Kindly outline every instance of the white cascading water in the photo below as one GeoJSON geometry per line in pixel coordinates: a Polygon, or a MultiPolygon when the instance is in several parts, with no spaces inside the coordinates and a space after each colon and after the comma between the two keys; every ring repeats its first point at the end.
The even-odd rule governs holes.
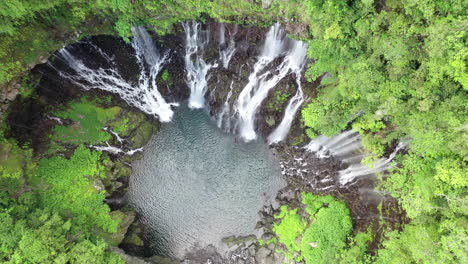
{"type": "Polygon", "coordinates": [[[234,37],[237,32],[238,28],[235,24],[231,32],[228,27],[228,36],[229,38],[227,42],[226,39],[226,26],[223,22],[220,25],[219,39],[219,43],[220,59],[224,68],[226,69],[229,67],[229,63],[231,60],[236,50],[234,37]]]}
{"type": "Polygon", "coordinates": [[[119,134],[114,131],[112,131],[114,130],[108,127],[104,127],[103,130],[110,133],[111,134],[115,137],[120,144],[123,144],[125,140],[126,139],[121,138],[119,134]]]}
{"type": "Polygon", "coordinates": [[[319,136],[308,144],[304,148],[311,152],[314,152],[317,157],[322,158],[330,157],[332,156],[339,159],[344,163],[349,164],[348,168],[344,169],[339,172],[339,181],[341,185],[351,184],[356,179],[361,176],[366,176],[385,171],[391,168],[391,163],[399,151],[405,148],[408,144],[408,142],[400,142],[391,155],[387,158],[382,158],[375,161],[371,168],[361,163],[362,159],[366,156],[363,152],[361,140],[361,137],[356,131],[349,130],[330,138],[323,136],[319,136]]]}
{"type": "Polygon", "coordinates": [[[305,100],[305,97],[302,88],[300,71],[296,73],[296,82],[298,86],[296,94],[290,99],[284,113],[283,119],[276,129],[269,135],[268,140],[269,144],[279,143],[285,139],[288,134],[297,112],[305,100]]]}
{"type": "Polygon", "coordinates": [[[205,49],[209,41],[209,32],[201,29],[201,24],[195,21],[182,23],[186,37],[185,56],[186,78],[187,84],[190,90],[189,107],[195,109],[204,107],[205,103],[205,94],[207,90],[207,81],[206,77],[209,70],[214,67],[218,66],[215,64],[207,64],[200,53],[205,49]],[[192,60],[192,56],[195,56],[194,60],[192,60]]]}
{"type": "Polygon", "coordinates": [[[51,120],[55,121],[57,124],[62,125],[64,124],[64,120],[62,118],[51,116],[47,116],[48,119],[51,120]]]}
{"type": "MultiPolygon", "coordinates": [[[[113,68],[105,69],[101,68],[97,69],[92,69],[86,66],[82,61],[75,58],[67,48],[62,48],[58,53],[78,75],[71,75],[63,72],[59,72],[61,76],[66,78],[81,86],[85,89],[101,89],[117,94],[129,104],[136,107],[144,112],[148,114],[157,116],[161,122],[168,122],[172,120],[173,112],[170,105],[178,105],[174,103],[168,104],[158,90],[156,83],[156,78],[162,67],[168,60],[169,54],[160,55],[149,35],[143,27],[135,27],[131,29],[135,37],[134,38],[132,44],[135,50],[141,73],[137,87],[131,84],[124,79],[117,70],[113,68]],[[145,67],[145,60],[150,69],[148,73],[145,67]],[[83,80],[87,84],[82,84],[83,80]]],[[[111,58],[103,51],[99,49],[97,50],[107,61],[111,58]]],[[[113,61],[109,61],[109,64],[113,65],[113,61]]]]}
{"type": "Polygon", "coordinates": [[[109,144],[106,140],[106,146],[101,146],[89,145],[89,147],[97,151],[108,152],[108,153],[116,155],[121,154],[129,156],[131,156],[138,152],[142,152],[143,150],[143,148],[141,148],[125,151],[120,148],[109,145],[109,144]]]}
{"type": "Polygon", "coordinates": [[[321,135],[314,139],[307,145],[305,147],[308,151],[313,152],[320,158],[323,158],[332,156],[337,157],[343,160],[347,158],[354,157],[360,154],[359,152],[362,147],[360,134],[352,130],[349,130],[330,138],[321,135]]]}
{"type": "Polygon", "coordinates": [[[156,82],[157,76],[166,62],[168,61],[169,53],[167,52],[161,56],[149,34],[143,27],[133,27],[132,30],[134,37],[132,44],[136,52],[136,56],[140,66],[141,72],[139,83],[140,83],[140,93],[143,100],[152,103],[148,106],[155,108],[161,122],[168,122],[172,120],[173,114],[171,107],[172,105],[177,106],[177,103],[172,103],[168,104],[162,96],[158,89],[156,82]],[[144,61],[150,66],[149,74],[145,72],[144,61]]]}
{"type": "Polygon", "coordinates": [[[408,144],[407,142],[400,142],[395,149],[388,158],[383,158],[379,159],[373,163],[372,167],[369,167],[361,163],[356,163],[352,164],[346,169],[339,172],[339,181],[341,185],[345,185],[350,183],[354,181],[359,177],[373,174],[386,171],[392,167],[392,163],[391,163],[396,156],[400,150],[404,149],[408,144]]]}
{"type": "Polygon", "coordinates": [[[249,77],[248,83],[241,92],[235,105],[239,120],[239,132],[241,137],[247,142],[257,138],[255,130],[255,116],[259,107],[267,96],[269,91],[273,88],[286,76],[290,73],[299,71],[305,62],[307,50],[307,46],[304,42],[291,40],[287,38],[286,33],[281,28],[279,22],[271,27],[267,34],[261,54],[258,60],[254,66],[254,70],[249,77]],[[284,58],[281,64],[273,71],[262,72],[273,60],[284,55],[284,58]]]}
{"type": "MultiPolygon", "coordinates": [[[[142,152],[144,148],[131,149],[126,151],[121,148],[113,146],[111,146],[106,140],[106,146],[103,146],[89,145],[89,147],[98,151],[107,152],[114,155],[122,154],[124,155],[131,156],[138,152],[142,152]]],[[[120,135],[108,127],[104,127],[103,130],[110,133],[112,135],[117,139],[121,145],[121,147],[125,140],[125,139],[121,138],[120,135]]]]}
{"type": "Polygon", "coordinates": [[[222,109],[221,113],[218,115],[217,120],[217,126],[220,128],[224,128],[225,131],[230,131],[231,127],[230,113],[231,111],[229,101],[232,95],[233,91],[233,87],[234,81],[231,81],[230,88],[222,109]]]}

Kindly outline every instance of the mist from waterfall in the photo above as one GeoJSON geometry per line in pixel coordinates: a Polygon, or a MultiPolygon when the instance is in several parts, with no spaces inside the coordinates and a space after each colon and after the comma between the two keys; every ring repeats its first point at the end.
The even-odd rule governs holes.
{"type": "Polygon", "coordinates": [[[201,23],[194,21],[182,23],[185,33],[186,41],[184,62],[185,60],[186,74],[186,81],[190,91],[189,104],[188,102],[189,107],[194,109],[203,108],[205,104],[205,99],[204,97],[208,87],[206,76],[209,70],[214,67],[217,67],[217,64],[207,64],[203,58],[203,52],[208,44],[209,40],[209,32],[201,28],[201,23]]]}
{"type": "Polygon", "coordinates": [[[341,185],[348,185],[353,183],[361,177],[371,175],[389,170],[392,166],[392,162],[398,153],[408,145],[408,142],[400,142],[388,158],[381,158],[373,162],[372,166],[368,166],[362,163],[362,159],[366,156],[362,147],[361,136],[356,132],[352,130],[348,130],[330,138],[320,135],[303,148],[313,153],[320,158],[324,158],[333,157],[348,165],[346,169],[339,171],[339,175],[338,180],[341,185]]]}
{"type": "Polygon", "coordinates": [[[73,75],[65,72],[59,71],[61,76],[70,80],[85,89],[100,89],[117,94],[130,105],[135,107],[148,114],[156,116],[162,122],[168,122],[172,120],[173,112],[170,105],[178,105],[174,103],[167,103],[159,91],[156,82],[156,77],[169,58],[169,53],[160,54],[148,33],[143,27],[133,27],[132,30],[134,37],[132,44],[135,51],[140,71],[140,76],[137,85],[130,83],[124,79],[116,68],[114,63],[109,55],[93,44],[89,44],[93,49],[105,59],[110,67],[105,69],[101,67],[97,69],[93,69],[87,66],[72,54],[72,48],[62,48],[59,52],[60,57],[67,62],[68,66],[77,73],[73,75]]]}
{"type": "Polygon", "coordinates": [[[168,122],[172,120],[173,114],[171,107],[172,104],[167,104],[158,89],[156,83],[156,79],[159,72],[167,61],[169,56],[168,52],[161,56],[154,43],[145,28],[141,27],[133,27],[132,30],[134,37],[132,44],[136,52],[136,56],[141,70],[140,81],[139,79],[140,86],[144,92],[143,97],[149,102],[155,101],[155,105],[158,112],[159,119],[163,122],[168,122]],[[147,73],[143,64],[143,58],[150,67],[149,74],[147,73]]]}
{"type": "Polygon", "coordinates": [[[313,152],[320,158],[324,158],[333,156],[338,158],[343,159],[355,156],[361,152],[362,145],[361,140],[361,136],[356,132],[352,130],[348,130],[337,135],[333,137],[326,137],[321,135],[314,139],[307,145],[305,147],[308,151],[313,152]]]}
{"type": "Polygon", "coordinates": [[[404,149],[407,145],[407,142],[400,142],[395,149],[389,156],[388,158],[381,158],[377,160],[373,163],[371,167],[369,167],[361,163],[356,163],[352,164],[347,168],[339,172],[339,181],[341,185],[349,184],[353,182],[360,177],[382,172],[389,170],[393,166],[392,162],[400,150],[404,149]]]}
{"type": "Polygon", "coordinates": [[[255,131],[255,116],[259,108],[268,95],[268,92],[273,88],[285,77],[292,72],[299,72],[305,62],[307,50],[307,45],[303,42],[288,39],[283,29],[281,28],[279,22],[271,27],[267,35],[260,55],[249,77],[247,85],[243,89],[239,96],[235,105],[239,120],[239,134],[246,142],[257,139],[257,135],[255,131]],[[265,71],[267,66],[277,58],[284,56],[282,63],[272,71],[265,71]]]}

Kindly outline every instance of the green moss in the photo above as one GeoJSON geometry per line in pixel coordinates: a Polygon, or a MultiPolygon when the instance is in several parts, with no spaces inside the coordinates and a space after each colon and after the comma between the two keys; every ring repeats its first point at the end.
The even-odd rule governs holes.
{"type": "Polygon", "coordinates": [[[21,86],[19,89],[19,94],[23,99],[26,98],[30,97],[34,92],[36,87],[38,84],[41,78],[41,76],[34,76],[31,74],[29,74],[22,78],[21,82],[21,86]]]}
{"type": "MultiPolygon", "coordinates": [[[[131,127],[129,127],[129,119],[130,118],[126,117],[120,120],[117,120],[114,122],[110,124],[113,125],[114,129],[114,131],[122,136],[124,136],[128,135],[128,131],[133,128],[131,127]]],[[[135,116],[131,115],[133,121],[134,120],[133,117],[135,116]]],[[[136,122],[132,122],[133,125],[136,122]]]]}
{"type": "Polygon", "coordinates": [[[278,238],[274,237],[272,238],[266,242],[267,245],[272,244],[276,244],[277,243],[277,239],[278,238]]]}
{"type": "Polygon", "coordinates": [[[133,222],[129,228],[129,232],[128,230],[129,235],[126,236],[123,242],[125,244],[139,246],[144,246],[144,241],[140,238],[139,234],[143,233],[140,227],[137,223],[138,222],[133,222]]]}
{"type": "Polygon", "coordinates": [[[114,246],[118,246],[124,239],[126,234],[129,227],[135,219],[135,212],[133,211],[128,212],[124,212],[120,210],[117,210],[110,213],[112,217],[115,221],[119,223],[117,230],[117,232],[111,234],[107,233],[103,233],[103,236],[109,243],[110,244],[114,246]]]}
{"type": "Polygon", "coordinates": [[[168,70],[167,69],[162,73],[161,78],[164,82],[167,82],[169,79],[170,78],[168,70]]]}
{"type": "Polygon", "coordinates": [[[272,111],[279,112],[280,112],[283,110],[282,106],[288,99],[291,95],[291,94],[286,91],[282,90],[278,90],[274,92],[273,97],[273,101],[267,104],[267,108],[272,111]]]}
{"type": "Polygon", "coordinates": [[[116,178],[120,178],[125,176],[129,176],[131,173],[131,168],[121,162],[117,161],[116,163],[115,161],[115,166],[114,168],[115,172],[115,176],[116,178]]]}
{"type": "Polygon", "coordinates": [[[8,142],[3,142],[5,143],[0,143],[0,149],[2,150],[0,154],[0,177],[5,178],[11,178],[18,179],[23,176],[22,159],[21,155],[19,154],[19,150],[17,146],[8,142]]]}
{"type": "Polygon", "coordinates": [[[136,133],[134,133],[133,137],[129,138],[135,148],[141,147],[150,139],[154,132],[154,125],[149,122],[143,122],[138,128],[136,133]]]}
{"type": "Polygon", "coordinates": [[[12,191],[17,188],[27,180],[31,172],[34,168],[35,164],[32,159],[32,149],[23,149],[17,146],[16,142],[10,140],[4,139],[0,134],[0,190],[5,190],[12,191]]]}
{"type": "Polygon", "coordinates": [[[115,107],[105,108],[98,106],[97,103],[86,98],[82,98],[81,101],[73,102],[70,104],[66,110],[54,113],[55,116],[66,119],[70,119],[74,122],[71,126],[59,125],[55,126],[53,133],[52,140],[56,140],[60,142],[66,142],[69,144],[73,144],[77,145],[85,143],[92,144],[107,141],[111,139],[111,135],[102,129],[121,112],[121,108],[116,106],[115,107]]]}
{"type": "Polygon", "coordinates": [[[139,246],[144,246],[144,242],[143,241],[136,233],[133,233],[125,239],[125,243],[127,244],[139,246]]]}

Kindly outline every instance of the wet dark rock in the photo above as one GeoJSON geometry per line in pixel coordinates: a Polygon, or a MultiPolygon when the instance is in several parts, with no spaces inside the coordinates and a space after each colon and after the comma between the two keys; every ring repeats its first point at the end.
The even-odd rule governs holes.
{"type": "Polygon", "coordinates": [[[254,235],[249,235],[247,236],[233,236],[227,237],[222,240],[228,247],[232,247],[236,245],[243,244],[250,242],[256,241],[257,239],[258,238],[254,235]]]}
{"type": "Polygon", "coordinates": [[[145,257],[150,257],[154,254],[149,253],[147,247],[147,242],[145,241],[143,228],[138,221],[138,217],[137,216],[129,227],[126,234],[124,240],[118,246],[126,252],[126,253],[134,256],[145,257]]]}
{"type": "Polygon", "coordinates": [[[111,247],[110,250],[119,254],[122,258],[122,259],[128,263],[137,264],[150,264],[150,262],[144,260],[144,259],[134,256],[129,255],[123,250],[117,247],[111,247]]]}
{"type": "Polygon", "coordinates": [[[117,210],[125,206],[126,202],[124,198],[125,197],[109,197],[104,200],[105,203],[108,204],[112,211],[113,210],[117,210]]]}
{"type": "Polygon", "coordinates": [[[264,241],[268,241],[274,238],[275,236],[275,234],[271,233],[267,233],[269,232],[263,234],[261,239],[264,241]]]}
{"type": "Polygon", "coordinates": [[[219,254],[214,246],[209,246],[205,248],[191,252],[190,252],[186,255],[184,261],[181,263],[186,264],[203,264],[207,263],[216,264],[223,264],[227,263],[225,259],[219,254]]]}
{"type": "Polygon", "coordinates": [[[165,257],[159,256],[151,256],[153,257],[145,258],[145,262],[146,261],[153,264],[177,264],[181,263],[180,261],[173,259],[165,257]]]}
{"type": "Polygon", "coordinates": [[[257,263],[261,263],[263,264],[267,258],[272,252],[272,251],[264,247],[261,248],[257,250],[255,255],[255,259],[257,263]]]}
{"type": "MultiPolygon", "coordinates": [[[[329,194],[345,202],[350,211],[353,222],[353,233],[366,232],[370,226],[372,227],[374,235],[373,243],[370,247],[371,252],[375,250],[380,240],[380,235],[382,231],[382,222],[379,221],[379,217],[369,217],[369,215],[379,216],[379,205],[387,209],[383,210],[383,215],[397,220],[395,222],[401,223],[406,221],[404,215],[397,204],[395,199],[387,194],[379,194],[374,191],[374,183],[375,179],[369,178],[362,179],[352,185],[341,185],[338,180],[338,172],[348,166],[331,157],[327,158],[320,158],[302,148],[282,144],[274,146],[277,150],[277,156],[280,160],[283,174],[289,185],[279,192],[277,199],[281,204],[287,205],[293,208],[301,208],[302,205],[300,192],[311,192],[315,194],[324,195],[329,194]],[[360,190],[369,190],[365,194],[360,190]]],[[[304,214],[305,210],[299,210],[299,214],[304,214]]]]}

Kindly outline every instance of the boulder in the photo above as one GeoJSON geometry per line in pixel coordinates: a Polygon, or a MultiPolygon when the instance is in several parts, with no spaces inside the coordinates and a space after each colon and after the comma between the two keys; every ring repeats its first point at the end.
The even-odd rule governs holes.
{"type": "Polygon", "coordinates": [[[266,263],[267,256],[269,256],[272,252],[272,251],[264,247],[258,249],[255,255],[255,259],[257,263],[264,264],[266,263]]]}

